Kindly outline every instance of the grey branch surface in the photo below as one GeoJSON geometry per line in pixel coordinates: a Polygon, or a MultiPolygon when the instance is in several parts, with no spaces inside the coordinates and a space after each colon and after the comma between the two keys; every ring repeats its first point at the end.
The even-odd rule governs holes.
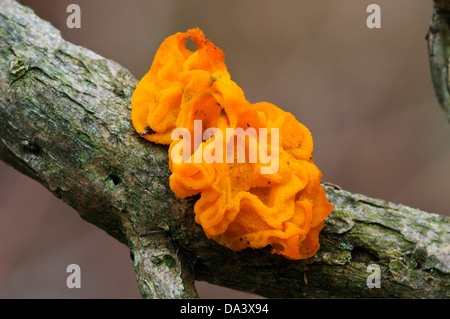
{"type": "Polygon", "coordinates": [[[336,208],[327,219],[320,238],[321,248],[315,256],[306,260],[295,261],[271,254],[268,249],[233,252],[206,238],[202,229],[194,220],[193,206],[196,198],[180,200],[170,191],[167,147],[150,143],[138,136],[130,122],[130,99],[137,80],[123,67],[86,49],[64,41],[55,28],[12,0],[1,0],[0,6],[0,159],[47,187],[51,192],[77,210],[82,218],[96,225],[129,247],[141,293],[145,298],[196,298],[194,279],[271,297],[384,297],[441,298],[449,297],[449,218],[347,192],[333,185],[323,184],[328,197],[336,208]],[[381,272],[381,288],[368,288],[367,283],[369,264],[379,265],[381,272]]]}

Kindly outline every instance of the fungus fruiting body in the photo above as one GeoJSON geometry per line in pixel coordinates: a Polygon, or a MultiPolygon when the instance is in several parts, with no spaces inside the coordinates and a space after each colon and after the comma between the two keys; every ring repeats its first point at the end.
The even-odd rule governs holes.
{"type": "Polygon", "coordinates": [[[225,54],[203,35],[200,29],[196,28],[167,37],[157,51],[151,68],[138,84],[132,98],[132,122],[137,132],[144,138],[152,142],[169,145],[170,188],[180,198],[201,194],[194,208],[196,222],[202,226],[207,237],[235,251],[250,247],[255,248],[271,247],[273,252],[292,259],[303,259],[313,256],[319,248],[318,237],[325,219],[333,209],[320,185],[322,174],[312,161],[313,141],[309,130],[291,114],[267,102],[251,103],[247,101],[241,88],[231,79],[224,61],[225,54]],[[190,37],[198,48],[195,52],[187,49],[185,43],[190,37]]]}

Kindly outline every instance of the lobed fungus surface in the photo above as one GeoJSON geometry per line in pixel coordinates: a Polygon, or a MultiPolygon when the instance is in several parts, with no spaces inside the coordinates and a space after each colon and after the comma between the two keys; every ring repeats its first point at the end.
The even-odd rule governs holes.
{"type": "Polygon", "coordinates": [[[309,130],[291,114],[267,102],[251,103],[246,100],[244,93],[238,85],[232,81],[226,67],[224,53],[203,35],[200,29],[196,28],[167,37],[157,51],[151,68],[138,84],[132,98],[132,122],[137,132],[144,138],[152,142],[169,145],[170,188],[180,198],[201,194],[194,208],[196,222],[202,226],[207,237],[235,251],[247,248],[262,248],[270,245],[272,252],[293,259],[302,259],[312,257],[319,248],[319,234],[323,226],[323,222],[333,209],[320,185],[322,174],[312,161],[313,141],[309,130]],[[186,48],[187,38],[192,39],[198,49],[194,52],[186,48]],[[231,131],[245,134],[228,134],[231,131]]]}

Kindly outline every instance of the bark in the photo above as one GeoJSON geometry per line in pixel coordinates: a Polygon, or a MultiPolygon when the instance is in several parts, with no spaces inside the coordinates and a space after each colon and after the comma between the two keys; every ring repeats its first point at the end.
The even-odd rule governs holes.
{"type": "Polygon", "coordinates": [[[315,256],[307,260],[295,261],[271,254],[269,249],[254,250],[250,249],[235,253],[206,238],[200,226],[195,223],[193,209],[196,198],[180,200],[170,191],[167,147],[150,143],[139,137],[130,123],[130,99],[137,80],[123,67],[86,49],[64,41],[57,30],[34,15],[32,11],[11,0],[0,2],[0,159],[41,183],[57,196],[77,210],[82,218],[96,225],[129,247],[142,296],[150,298],[196,298],[194,280],[201,280],[270,297],[385,297],[442,298],[449,297],[449,218],[347,192],[338,187],[324,183],[324,188],[335,209],[327,219],[321,235],[321,248],[315,256]],[[367,287],[368,267],[371,263],[378,265],[381,271],[380,288],[367,287]]]}

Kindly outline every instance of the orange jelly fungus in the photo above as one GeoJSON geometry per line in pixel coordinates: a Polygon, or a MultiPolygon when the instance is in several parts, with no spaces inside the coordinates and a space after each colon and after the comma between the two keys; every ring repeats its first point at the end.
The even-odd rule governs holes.
{"type": "MultiPolygon", "coordinates": [[[[171,170],[170,188],[180,198],[201,194],[194,207],[196,222],[202,226],[207,237],[235,251],[247,248],[261,248],[270,245],[272,252],[293,259],[303,259],[313,256],[319,248],[319,233],[323,227],[323,222],[333,209],[320,185],[322,174],[312,161],[313,141],[309,130],[292,115],[267,102],[249,103],[238,85],[231,80],[224,61],[225,54],[203,35],[200,29],[196,28],[167,37],[156,53],[151,69],[138,84],[132,98],[132,121],[137,133],[151,142],[169,144],[169,166],[171,170]],[[202,120],[202,133],[209,128],[217,128],[225,134],[226,128],[268,128],[279,128],[279,143],[276,149],[268,147],[271,152],[278,151],[278,169],[271,174],[262,174],[260,168],[267,165],[258,158],[257,162],[241,161],[174,161],[171,154],[174,146],[180,139],[172,139],[172,131],[177,128],[185,128],[194,134],[194,120],[202,120]],[[193,52],[185,47],[187,38],[192,39],[198,49],[193,52]]],[[[222,140],[211,137],[196,145],[192,142],[192,158],[199,151],[213,148],[222,140]]],[[[216,159],[226,155],[220,153],[220,148],[216,148],[216,159]]],[[[270,140],[272,134],[268,133],[266,141],[270,140]]],[[[245,145],[248,152],[250,143],[245,145]]],[[[224,145],[230,142],[225,139],[224,145]]]]}

